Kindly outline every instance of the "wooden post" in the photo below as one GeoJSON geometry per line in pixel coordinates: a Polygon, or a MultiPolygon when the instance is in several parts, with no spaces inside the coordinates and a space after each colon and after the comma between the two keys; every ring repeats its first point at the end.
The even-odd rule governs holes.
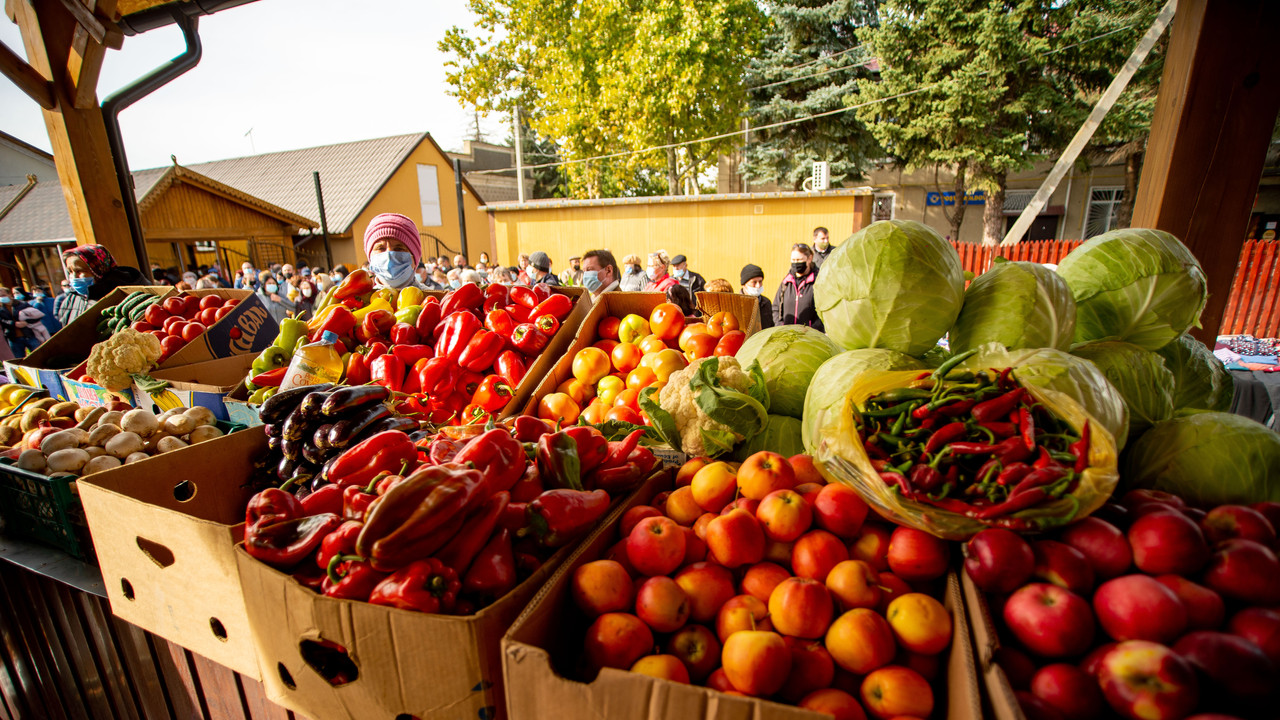
{"type": "MultiPolygon", "coordinates": [[[[78,244],[96,243],[105,246],[119,264],[137,266],[137,260],[124,212],[121,191],[113,167],[101,110],[95,102],[85,102],[86,97],[92,97],[104,50],[79,24],[62,2],[9,2],[16,14],[28,60],[33,69],[52,81],[54,108],[43,110],[57,169],[78,244]],[[89,107],[77,107],[77,99],[89,107]]],[[[116,0],[103,0],[97,3],[97,15],[111,16],[116,0]]]]}
{"type": "Polygon", "coordinates": [[[1131,225],[1158,228],[1178,236],[1201,262],[1208,280],[1209,300],[1201,319],[1203,328],[1193,334],[1211,346],[1219,331],[1280,102],[1280,65],[1274,54],[1273,39],[1280,30],[1280,4],[1272,0],[1181,0],[1173,26],[1131,225]]]}

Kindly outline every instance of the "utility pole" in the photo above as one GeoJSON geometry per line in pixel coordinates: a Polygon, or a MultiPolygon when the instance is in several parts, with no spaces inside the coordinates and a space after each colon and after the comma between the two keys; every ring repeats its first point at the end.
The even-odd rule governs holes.
{"type": "Polygon", "coordinates": [[[524,191],[523,165],[522,156],[522,145],[519,107],[517,106],[513,112],[514,125],[515,162],[516,164],[518,196],[521,203],[525,200],[524,191]]]}
{"type": "Polygon", "coordinates": [[[455,182],[457,209],[461,248],[460,252],[464,257],[468,257],[468,248],[464,201],[463,176],[459,159],[453,158],[453,168],[455,175],[455,182]]]}
{"type": "Polygon", "coordinates": [[[334,266],[330,240],[327,230],[327,223],[320,178],[318,171],[313,171],[313,177],[319,212],[323,242],[325,250],[327,264],[325,268],[331,272],[334,266]]]}

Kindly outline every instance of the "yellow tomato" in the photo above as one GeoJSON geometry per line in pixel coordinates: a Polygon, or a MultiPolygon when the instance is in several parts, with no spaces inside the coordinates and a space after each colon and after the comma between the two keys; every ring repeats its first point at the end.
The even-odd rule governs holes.
{"type": "Polygon", "coordinates": [[[638,345],[642,352],[646,354],[651,353],[655,353],[667,348],[667,345],[660,339],[657,336],[649,335],[640,340],[638,345]]]}
{"type": "Polygon", "coordinates": [[[605,404],[598,398],[593,400],[581,414],[581,417],[591,424],[598,424],[606,420],[606,413],[612,408],[605,404]]]}
{"type": "Polygon", "coordinates": [[[613,400],[622,390],[627,389],[624,380],[612,375],[602,378],[597,384],[596,389],[596,395],[599,400],[607,405],[611,405],[613,400]]]}
{"type": "Polygon", "coordinates": [[[650,367],[640,367],[630,372],[627,377],[626,384],[627,388],[638,391],[652,384],[657,380],[656,374],[650,367]]]}
{"type": "Polygon", "coordinates": [[[593,385],[612,371],[612,366],[609,354],[599,348],[593,347],[587,347],[579,351],[575,356],[572,363],[573,376],[585,385],[593,385]]]}
{"type": "Polygon", "coordinates": [[[554,422],[559,420],[562,425],[570,425],[576,423],[580,413],[580,405],[573,400],[569,395],[562,393],[551,393],[541,399],[538,406],[538,418],[554,422]]]}
{"type": "Polygon", "coordinates": [[[687,364],[686,359],[679,351],[672,349],[666,349],[657,354],[650,367],[656,375],[659,382],[665,383],[672,374],[684,368],[687,364]]]}
{"type": "Polygon", "coordinates": [[[571,378],[561,383],[556,389],[556,392],[568,395],[572,399],[580,406],[586,403],[592,396],[591,387],[584,384],[575,378],[571,378]]]}

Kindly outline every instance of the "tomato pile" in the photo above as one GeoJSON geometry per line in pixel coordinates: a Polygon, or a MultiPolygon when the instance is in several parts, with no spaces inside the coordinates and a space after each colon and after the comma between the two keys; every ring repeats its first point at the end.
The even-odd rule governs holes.
{"type": "Polygon", "coordinates": [[[869,508],[854,491],[840,484],[824,485],[807,454],[788,458],[760,451],[739,466],[695,457],[679,469],[675,490],[627,511],[620,523],[621,539],[601,559],[578,566],[571,581],[574,602],[592,621],[584,641],[585,656],[592,668],[613,667],[685,683],[696,682],[721,691],[779,700],[840,717],[864,717],[864,709],[876,717],[929,716],[935,704],[931,681],[939,679],[942,652],[951,644],[952,616],[935,597],[949,564],[948,544],[923,532],[866,521],[869,508]]]}
{"type": "Polygon", "coordinates": [[[691,361],[706,357],[734,355],[746,339],[737,317],[728,312],[717,312],[705,322],[688,323],[678,305],[662,302],[654,307],[648,318],[633,313],[620,317],[609,316],[601,319],[596,329],[599,339],[592,345],[577,351],[572,360],[573,377],[565,380],[552,392],[540,399],[537,412],[540,418],[572,424],[582,417],[592,424],[615,420],[636,424],[649,424],[638,403],[640,390],[650,386],[661,387],[671,374],[683,368],[691,361]]]}

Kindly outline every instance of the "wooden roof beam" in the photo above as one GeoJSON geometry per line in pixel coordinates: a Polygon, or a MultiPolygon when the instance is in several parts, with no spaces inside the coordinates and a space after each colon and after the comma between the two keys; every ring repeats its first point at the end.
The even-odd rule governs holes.
{"type": "Polygon", "coordinates": [[[45,78],[5,44],[0,41],[0,73],[9,79],[21,90],[44,109],[49,110],[55,106],[52,82],[45,78]]]}

